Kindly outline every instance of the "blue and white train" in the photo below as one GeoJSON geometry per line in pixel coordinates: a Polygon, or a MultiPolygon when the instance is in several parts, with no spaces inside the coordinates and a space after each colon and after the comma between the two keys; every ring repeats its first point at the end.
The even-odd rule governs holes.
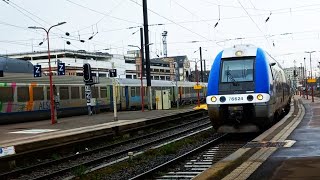
{"type": "Polygon", "coordinates": [[[284,72],[279,63],[266,52],[262,49],[252,45],[236,45],[220,52],[216,57],[212,66],[208,82],[206,102],[208,106],[208,112],[214,129],[220,132],[242,133],[245,132],[255,132],[263,130],[284,114],[289,111],[291,98],[290,85],[284,72]]]}

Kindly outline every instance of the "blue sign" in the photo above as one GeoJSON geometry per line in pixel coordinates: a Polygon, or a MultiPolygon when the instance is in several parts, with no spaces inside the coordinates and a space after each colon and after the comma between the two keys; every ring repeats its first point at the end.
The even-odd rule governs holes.
{"type": "Polygon", "coordinates": [[[33,73],[34,71],[34,77],[41,77],[42,76],[41,65],[36,65],[35,64],[34,69],[33,73]]]}
{"type": "Polygon", "coordinates": [[[58,73],[58,75],[65,75],[65,63],[58,63],[58,69],[57,67],[58,73]]]}

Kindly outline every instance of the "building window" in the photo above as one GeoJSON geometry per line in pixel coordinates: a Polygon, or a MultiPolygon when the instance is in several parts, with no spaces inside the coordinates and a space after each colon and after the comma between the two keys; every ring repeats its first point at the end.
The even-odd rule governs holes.
{"type": "Polygon", "coordinates": [[[160,72],[164,72],[164,69],[160,69],[160,72]]]}
{"type": "Polygon", "coordinates": [[[170,70],[165,70],[166,73],[170,73],[170,70]]]}
{"type": "Polygon", "coordinates": [[[137,79],[137,76],[135,75],[133,75],[133,79],[137,79]]]}
{"type": "Polygon", "coordinates": [[[161,81],[162,80],[165,80],[165,76],[160,76],[161,81]]]}
{"type": "Polygon", "coordinates": [[[159,80],[159,76],[154,76],[154,80],[159,80]]]}

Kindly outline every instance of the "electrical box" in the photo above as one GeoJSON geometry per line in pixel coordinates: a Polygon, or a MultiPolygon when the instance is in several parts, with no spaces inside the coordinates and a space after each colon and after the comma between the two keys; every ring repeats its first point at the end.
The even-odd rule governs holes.
{"type": "Polygon", "coordinates": [[[156,92],[156,109],[162,110],[165,109],[170,109],[171,107],[171,103],[170,96],[171,98],[170,91],[171,90],[158,90],[154,91],[156,92]]]}

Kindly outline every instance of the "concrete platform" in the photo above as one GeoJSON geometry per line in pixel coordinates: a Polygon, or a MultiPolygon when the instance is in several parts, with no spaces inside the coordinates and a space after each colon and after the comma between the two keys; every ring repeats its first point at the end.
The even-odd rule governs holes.
{"type": "Polygon", "coordinates": [[[24,123],[5,125],[0,125],[0,158],[4,151],[8,150],[4,147],[10,147],[14,146],[16,153],[22,150],[24,146],[31,146],[26,149],[31,149],[38,147],[34,144],[38,142],[44,142],[48,145],[53,145],[51,141],[54,139],[63,139],[64,143],[69,140],[64,137],[70,136],[70,139],[81,138],[81,137],[86,138],[82,135],[89,132],[91,136],[108,133],[114,133],[115,128],[121,129],[130,128],[133,126],[139,126],[145,124],[150,121],[153,120],[174,115],[178,115],[189,112],[193,112],[194,105],[178,109],[164,110],[155,110],[142,112],[140,111],[126,111],[118,112],[118,121],[114,121],[113,113],[110,112],[98,114],[91,116],[77,116],[58,119],[58,123],[52,125],[50,120],[39,121],[24,123]]]}
{"type": "Polygon", "coordinates": [[[314,102],[311,102],[310,97],[308,101],[307,99],[299,97],[304,105],[306,113],[301,122],[297,127],[287,139],[293,140],[297,142],[290,148],[281,148],[276,151],[247,179],[300,179],[307,180],[320,179],[320,98],[315,97],[314,102]]]}
{"type": "Polygon", "coordinates": [[[311,103],[310,100],[303,99],[299,96],[295,96],[289,113],[280,121],[271,128],[263,133],[259,136],[237,151],[214,165],[193,179],[217,179],[232,180],[236,179],[240,180],[245,179],[320,179],[320,170],[316,169],[320,166],[320,134],[317,132],[320,132],[320,99],[315,97],[315,103],[311,103]]]}

